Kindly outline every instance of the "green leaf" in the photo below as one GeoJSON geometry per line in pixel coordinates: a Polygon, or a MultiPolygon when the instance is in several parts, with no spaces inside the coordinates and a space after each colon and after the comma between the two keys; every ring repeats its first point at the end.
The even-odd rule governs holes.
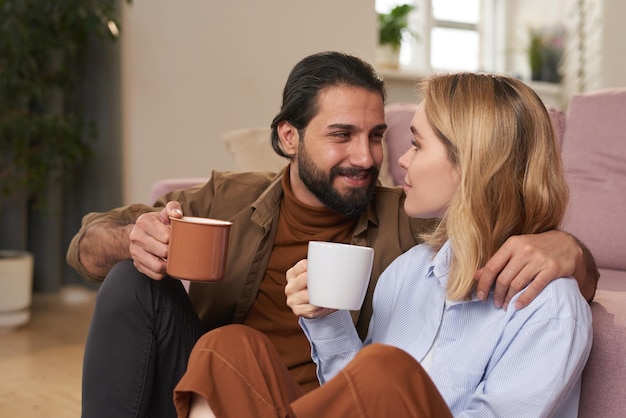
{"type": "Polygon", "coordinates": [[[117,14],[117,0],[0,0],[0,118],[0,206],[14,195],[25,192],[34,201],[41,201],[49,181],[63,181],[73,167],[88,162],[93,153],[94,124],[84,118],[80,111],[77,90],[80,74],[77,70],[91,41],[95,39],[114,39],[107,25],[112,20],[119,28],[119,18],[117,14]]]}
{"type": "Polygon", "coordinates": [[[411,11],[415,9],[415,6],[410,4],[403,4],[395,7],[388,13],[378,13],[379,33],[379,37],[378,41],[380,45],[390,44],[395,49],[399,48],[401,44],[402,38],[405,33],[410,35],[416,37],[416,34],[409,30],[408,20],[408,16],[411,11]]]}

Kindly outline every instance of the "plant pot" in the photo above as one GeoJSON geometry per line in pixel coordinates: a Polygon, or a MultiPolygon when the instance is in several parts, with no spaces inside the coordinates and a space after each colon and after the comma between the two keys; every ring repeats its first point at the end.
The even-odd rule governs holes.
{"type": "Polygon", "coordinates": [[[29,322],[31,314],[30,310],[32,298],[33,274],[33,266],[34,262],[33,255],[27,252],[19,251],[0,250],[0,333],[9,332],[29,322]]]}
{"type": "Polygon", "coordinates": [[[376,62],[380,68],[397,69],[399,68],[400,48],[395,48],[389,44],[377,45],[376,56],[376,62]]]}

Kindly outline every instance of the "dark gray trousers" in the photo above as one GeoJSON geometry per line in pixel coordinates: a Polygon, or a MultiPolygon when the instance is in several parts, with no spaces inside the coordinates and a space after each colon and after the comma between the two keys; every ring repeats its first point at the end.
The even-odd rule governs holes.
{"type": "Polygon", "coordinates": [[[152,280],[135,269],[131,260],[120,262],[111,270],[99,289],[84,352],[82,391],[82,418],[139,417],[176,417],[173,401],[173,389],[185,371],[189,355],[195,343],[203,333],[201,324],[180,281],[169,277],[159,281],[152,280]]]}

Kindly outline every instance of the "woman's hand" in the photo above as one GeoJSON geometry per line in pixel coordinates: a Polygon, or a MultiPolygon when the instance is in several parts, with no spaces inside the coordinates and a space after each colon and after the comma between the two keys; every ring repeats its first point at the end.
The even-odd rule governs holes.
{"type": "Polygon", "coordinates": [[[308,289],[307,284],[307,260],[304,258],[286,272],[287,283],[285,287],[285,293],[287,297],[287,304],[292,310],[295,315],[306,318],[314,318],[324,316],[336,311],[335,309],[317,307],[309,303],[308,289]]]}

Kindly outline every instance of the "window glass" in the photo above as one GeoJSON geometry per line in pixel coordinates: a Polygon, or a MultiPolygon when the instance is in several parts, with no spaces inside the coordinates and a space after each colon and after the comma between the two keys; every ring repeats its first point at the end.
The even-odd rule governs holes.
{"type": "Polygon", "coordinates": [[[434,70],[469,71],[477,71],[479,68],[479,34],[475,31],[434,27],[431,33],[431,65],[434,70]]]}
{"type": "Polygon", "coordinates": [[[480,19],[480,0],[432,0],[433,19],[439,20],[477,24],[480,19]]]}
{"type": "Polygon", "coordinates": [[[402,0],[376,0],[375,3],[375,7],[377,12],[380,13],[387,13],[393,9],[393,7],[397,6],[398,5],[407,3],[411,3],[410,1],[402,0]]]}

